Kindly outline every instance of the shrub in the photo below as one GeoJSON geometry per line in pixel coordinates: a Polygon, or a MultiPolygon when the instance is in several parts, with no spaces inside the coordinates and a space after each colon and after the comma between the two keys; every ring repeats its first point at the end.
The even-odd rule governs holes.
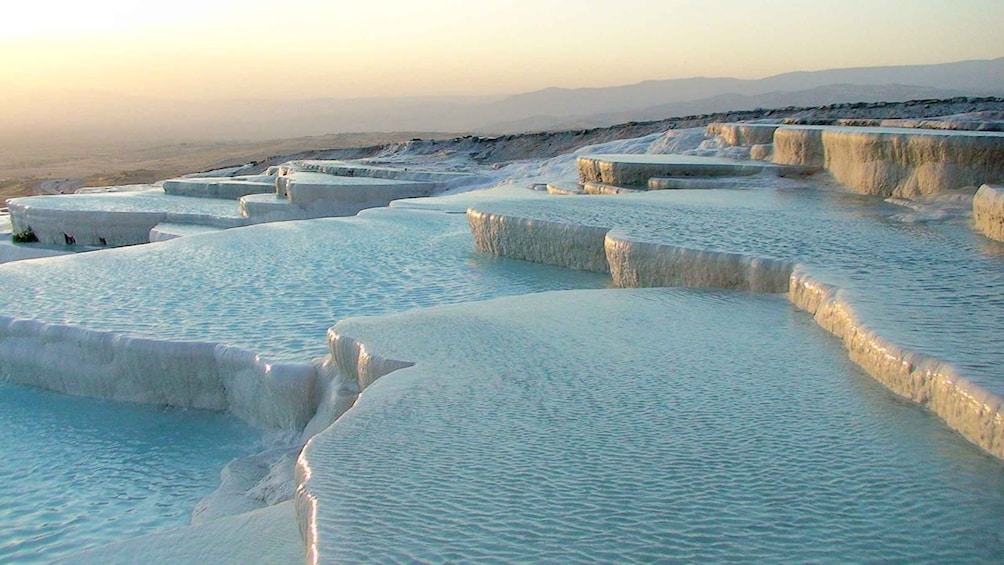
{"type": "Polygon", "coordinates": [[[14,233],[12,236],[12,241],[16,243],[29,243],[38,242],[38,238],[34,233],[30,226],[24,230],[20,232],[14,233]]]}

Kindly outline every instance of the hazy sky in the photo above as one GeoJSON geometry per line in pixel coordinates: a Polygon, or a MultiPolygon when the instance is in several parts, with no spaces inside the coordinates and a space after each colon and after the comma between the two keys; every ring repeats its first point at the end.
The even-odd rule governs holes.
{"type": "Polygon", "coordinates": [[[860,66],[932,63],[1004,57],[1004,0],[328,0],[5,0],[0,19],[0,84],[34,89],[95,90],[171,98],[274,98],[508,94],[548,87],[608,86],[645,80],[694,76],[761,77],[788,71],[860,66]]]}

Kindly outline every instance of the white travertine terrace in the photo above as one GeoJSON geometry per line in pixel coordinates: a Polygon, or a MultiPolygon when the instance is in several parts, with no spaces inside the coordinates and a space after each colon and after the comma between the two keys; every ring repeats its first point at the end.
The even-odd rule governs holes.
{"type": "Polygon", "coordinates": [[[976,131],[1004,131],[1004,121],[981,118],[981,113],[969,114],[926,118],[874,119],[838,119],[835,125],[842,125],[860,127],[888,127],[945,130],[976,131]]]}
{"type": "Polygon", "coordinates": [[[607,233],[604,243],[605,252],[614,283],[622,288],[679,287],[718,288],[767,293],[781,293],[787,290],[793,267],[791,263],[772,259],[761,259],[740,254],[700,250],[661,243],[633,241],[630,237],[613,230],[607,233]]]}
{"type": "Polygon", "coordinates": [[[622,187],[603,183],[593,182],[586,182],[582,184],[583,190],[586,194],[597,195],[603,195],[626,194],[640,191],[639,189],[622,187]]]}
{"type": "Polygon", "coordinates": [[[973,200],[973,217],[976,228],[989,238],[1004,242],[1004,186],[984,184],[977,192],[973,200]]]}
{"type": "Polygon", "coordinates": [[[822,140],[822,128],[817,128],[784,127],[775,131],[772,142],[773,146],[773,162],[781,164],[813,166],[822,167],[826,164],[826,160],[822,140]]]}
{"type": "Polygon", "coordinates": [[[819,169],[815,166],[792,165],[768,163],[761,161],[739,160],[717,157],[708,157],[672,154],[598,154],[578,157],[576,161],[580,183],[640,189],[650,188],[650,180],[654,178],[686,178],[719,179],[748,177],[762,173],[780,177],[810,175],[819,169]]]}
{"type": "Polygon", "coordinates": [[[338,176],[322,173],[298,172],[279,178],[281,186],[277,185],[281,196],[283,193],[290,202],[309,206],[321,201],[330,201],[348,205],[356,205],[368,207],[386,206],[391,200],[430,195],[437,187],[436,183],[429,181],[415,181],[357,176],[338,176]]]}
{"type": "Polygon", "coordinates": [[[828,126],[783,126],[776,131],[774,137],[774,163],[797,165],[822,166],[832,173],[835,179],[853,190],[861,193],[885,196],[914,196],[984,184],[1004,181],[1004,133],[913,129],[832,127],[828,126]]]}
{"type": "Polygon", "coordinates": [[[777,167],[772,167],[766,168],[758,174],[738,177],[701,177],[697,176],[683,177],[654,177],[649,179],[647,189],[651,191],[656,190],[682,190],[739,189],[767,188],[776,185],[779,177],[797,178],[814,174],[818,169],[793,166],[777,167]]]}
{"type": "Polygon", "coordinates": [[[822,135],[826,158],[826,167],[838,181],[855,190],[866,194],[910,196],[983,184],[987,182],[1004,181],[1004,134],[965,132],[942,133],[913,130],[909,133],[880,131],[851,131],[839,130],[825,130],[822,135]]]}
{"type": "MultiPolygon", "coordinates": [[[[240,215],[260,221],[272,221],[337,216],[351,216],[364,209],[387,206],[392,200],[427,196],[441,189],[443,185],[432,180],[422,181],[403,180],[391,177],[354,176],[345,173],[352,173],[358,169],[345,165],[326,167],[316,161],[315,168],[331,171],[338,174],[300,170],[284,170],[276,179],[273,194],[250,194],[239,199],[240,215]]],[[[397,169],[380,169],[386,176],[397,169]]],[[[362,166],[362,171],[374,171],[362,166]]],[[[431,176],[426,172],[421,176],[431,176]]]]}
{"type": "Polygon", "coordinates": [[[757,174],[770,165],[762,163],[743,162],[722,158],[673,155],[609,155],[595,155],[581,156],[577,158],[580,182],[585,183],[589,182],[626,187],[646,187],[650,178],[657,177],[697,177],[744,176],[757,174]]]}
{"type": "Polygon", "coordinates": [[[862,323],[840,289],[817,280],[799,269],[792,272],[788,296],[793,304],[812,315],[816,323],[843,341],[852,360],[878,381],[901,396],[924,405],[962,435],[997,458],[1004,459],[1004,398],[990,392],[962,376],[950,365],[932,357],[910,351],[873,331],[862,323]]]}
{"type": "Polygon", "coordinates": [[[774,150],[773,141],[769,143],[752,145],[750,149],[750,158],[754,160],[765,161],[772,161],[774,150]]]}
{"type": "Polygon", "coordinates": [[[722,183],[721,179],[713,178],[673,177],[654,177],[649,179],[648,184],[648,189],[653,190],[697,189],[714,188],[722,187],[722,183]]]}
{"type": "Polygon", "coordinates": [[[394,360],[375,355],[368,351],[366,345],[346,336],[340,335],[335,328],[330,328],[327,335],[330,354],[325,359],[323,364],[320,397],[315,415],[303,429],[302,438],[305,442],[326,428],[354,405],[362,391],[381,377],[392,372],[413,365],[411,362],[394,360]]]}
{"type": "Polygon", "coordinates": [[[551,182],[546,184],[546,193],[554,195],[581,195],[586,194],[581,183],[563,182],[551,182]]]}
{"type": "Polygon", "coordinates": [[[470,183],[478,177],[468,172],[457,172],[426,170],[420,170],[398,167],[387,167],[339,161],[302,160],[289,162],[289,166],[295,169],[307,172],[314,172],[337,176],[350,177],[367,177],[383,179],[423,182],[433,182],[446,189],[470,183]]]}
{"type": "Polygon", "coordinates": [[[300,429],[313,415],[317,368],[309,363],[280,363],[265,361],[253,352],[208,342],[173,342],[133,337],[63,325],[1,317],[0,322],[0,354],[6,374],[16,375],[17,381],[63,393],[132,402],[142,402],[229,412],[254,426],[264,429],[300,429]]]}
{"type": "Polygon", "coordinates": [[[728,123],[712,123],[707,126],[707,134],[721,136],[730,146],[749,146],[772,143],[774,132],[781,124],[728,123]]]}
{"type": "Polygon", "coordinates": [[[15,233],[31,231],[42,244],[108,247],[117,247],[168,240],[180,235],[232,228],[266,222],[353,215],[364,209],[386,206],[393,200],[426,196],[453,186],[471,182],[479,177],[468,173],[413,170],[330,161],[295,161],[268,170],[270,174],[235,177],[195,177],[166,180],[161,187],[148,186],[125,192],[102,192],[54,197],[15,198],[9,202],[11,223],[15,233]],[[192,228],[169,228],[188,224],[192,228]]]}
{"type": "Polygon", "coordinates": [[[17,233],[29,230],[34,233],[39,242],[47,244],[118,247],[150,242],[150,230],[162,223],[198,224],[223,228],[239,227],[250,224],[249,220],[238,215],[234,202],[227,200],[166,195],[160,188],[142,191],[16,198],[9,200],[13,230],[17,233]]]}
{"type": "Polygon", "coordinates": [[[486,281],[485,267],[469,263],[470,238],[465,218],[457,214],[430,213],[384,208],[349,218],[258,225],[144,246],[112,249],[42,262],[23,262],[1,267],[0,282],[6,302],[0,321],[0,368],[13,381],[76,395],[225,411],[260,429],[300,430],[312,419],[330,378],[327,367],[312,361],[324,353],[324,332],[338,316],[404,309],[418,305],[472,299],[551,288],[558,280],[582,278],[571,273],[540,280],[530,277],[524,265],[491,267],[492,279],[486,281]]]}
{"type": "MultiPolygon", "coordinates": [[[[904,410],[916,418],[899,431],[885,426],[866,405],[846,403],[868,391],[883,399],[882,417],[893,402],[850,366],[836,342],[808,329],[812,322],[785,305],[785,297],[672,289],[609,289],[550,293],[417,310],[391,316],[344,319],[329,332],[332,359],[353,383],[370,383],[351,411],[309,440],[296,463],[296,509],[309,563],[373,561],[575,561],[600,555],[612,562],[657,560],[668,555],[752,555],[762,543],[787,559],[803,549],[842,557],[863,550],[838,542],[850,530],[874,555],[889,555],[881,528],[902,533],[902,520],[869,522],[886,509],[897,508],[917,530],[948,532],[971,511],[954,504],[949,514],[921,510],[940,494],[965,492],[964,473],[943,477],[959,491],[937,480],[943,466],[925,458],[941,450],[931,431],[941,429],[921,410],[904,410]],[[798,536],[747,536],[749,524],[775,524],[777,520],[799,524],[798,536]],[[805,544],[806,529],[818,528],[825,541],[805,544]],[[722,528],[739,535],[738,547],[728,546],[722,528]],[[812,358],[819,368],[806,375],[801,360],[812,358]],[[779,495],[788,503],[763,504],[779,495]],[[888,496],[917,504],[893,503],[888,496]]],[[[935,551],[916,538],[902,549],[929,556],[935,551]]],[[[996,514],[978,518],[996,531],[996,514]]],[[[953,541],[947,551],[972,552],[953,541]]]]}
{"type": "Polygon", "coordinates": [[[775,164],[822,167],[830,171],[836,180],[857,192],[885,196],[907,197],[997,182],[1004,182],[1004,132],[996,131],[996,127],[981,128],[979,123],[932,120],[842,120],[838,126],[772,125],[733,123],[710,124],[706,130],[735,146],[751,146],[750,157],[755,160],[773,160],[775,164]]]}
{"type": "MultiPolygon", "coordinates": [[[[820,325],[843,340],[852,359],[883,384],[899,394],[927,406],[961,434],[998,458],[1004,458],[1004,399],[961,375],[952,366],[931,356],[914,352],[873,331],[852,313],[851,306],[834,287],[825,285],[791,260],[674,243],[672,230],[653,233],[644,228],[618,229],[618,219],[604,216],[606,209],[597,202],[595,214],[582,205],[527,208],[516,206],[509,212],[505,206],[492,205],[476,206],[467,212],[477,248],[486,252],[566,267],[611,273],[615,284],[622,287],[673,286],[713,287],[789,294],[792,303],[813,315],[820,325]]],[[[657,226],[642,216],[643,206],[633,216],[640,226],[657,226]]],[[[784,224],[783,216],[773,220],[784,224]]]]}
{"type": "MultiPolygon", "coordinates": [[[[254,194],[241,197],[238,202],[239,213],[244,217],[269,220],[274,219],[279,220],[289,218],[294,218],[302,213],[299,206],[292,203],[284,197],[278,197],[274,194],[254,194]]],[[[351,215],[350,211],[339,215],[351,215]]]]}
{"type": "Polygon", "coordinates": [[[588,226],[537,219],[529,221],[479,211],[471,207],[467,213],[476,248],[496,255],[518,259],[601,273],[610,272],[603,245],[608,228],[601,226],[588,226]]]}
{"type": "MultiPolygon", "coordinates": [[[[785,294],[792,304],[812,315],[816,323],[842,340],[851,359],[888,388],[928,407],[953,428],[994,456],[1004,459],[1004,400],[981,383],[932,355],[920,354],[869,327],[854,311],[855,299],[786,251],[799,245],[797,237],[781,246],[756,246],[770,238],[731,217],[759,212],[761,223],[775,222],[783,231],[796,215],[778,215],[769,203],[793,197],[784,191],[747,202],[726,191],[691,191],[725,195],[721,224],[708,224],[709,239],[675,237],[689,225],[674,223],[670,205],[632,225],[622,227],[605,206],[616,199],[603,197],[548,199],[539,193],[525,198],[543,211],[523,214],[474,195],[466,217],[477,248],[493,254],[611,275],[619,287],[690,286],[785,294]],[[588,205],[564,215],[546,205],[552,200],[588,205]],[[751,247],[736,246],[735,241],[755,243],[751,247]]],[[[333,328],[328,333],[329,356],[322,361],[274,363],[241,348],[205,342],[140,338],[60,324],[4,318],[0,322],[0,360],[23,381],[75,394],[225,410],[261,428],[301,429],[304,441],[321,432],[354,404],[362,391],[385,374],[412,366],[413,362],[374,354],[367,344],[333,328]]],[[[304,161],[278,168],[277,193],[246,196],[239,201],[243,215],[275,220],[302,213],[301,205],[328,207],[325,212],[353,213],[360,204],[382,205],[393,198],[469,181],[470,175],[384,168],[357,164],[304,161]],[[359,186],[374,194],[363,203],[353,200],[359,186]],[[329,197],[332,187],[347,194],[348,205],[329,197]]],[[[326,241],[347,241],[352,248],[398,227],[401,209],[346,222],[344,230],[298,225],[252,228],[246,241],[230,233],[229,247],[246,246],[249,240],[285,240],[294,231],[305,235],[273,248],[253,243],[230,258],[237,266],[268,261],[272,271],[243,281],[250,295],[277,280],[308,278],[288,290],[271,289],[265,294],[286,295],[291,303],[323,301],[325,292],[316,288],[327,273],[354,275],[358,264],[386,263],[385,248],[369,246],[357,256],[304,274],[301,269],[321,255],[317,248],[297,261],[280,262],[276,258],[320,233],[326,241]],[[382,217],[384,224],[362,228],[382,217]]],[[[818,146],[789,135],[791,154],[810,161],[818,149],[821,162],[796,162],[793,168],[686,157],[598,155],[578,158],[587,175],[617,174],[651,188],[703,188],[712,183],[749,189],[762,185],[769,172],[802,171],[801,165],[826,165],[822,129],[780,128],[778,134],[788,131],[818,132],[818,146]],[[674,178],[652,178],[646,170],[666,166],[674,178]],[[729,179],[715,175],[755,175],[729,179]]],[[[55,244],[70,236],[79,244],[98,238],[97,244],[117,245],[132,239],[88,227],[130,218],[122,228],[138,232],[150,221],[158,220],[145,237],[151,241],[206,231],[200,226],[171,222],[199,219],[225,227],[242,223],[226,214],[201,216],[190,211],[165,213],[126,208],[120,217],[99,208],[78,213],[59,205],[51,218],[27,205],[19,213],[55,244]]],[[[218,533],[226,543],[240,544],[239,536],[228,529],[234,524],[249,531],[273,519],[291,519],[289,504],[240,519],[139,541],[137,547],[153,558],[186,535],[208,545],[218,533]]],[[[310,562],[337,559],[337,553],[329,548],[321,554],[317,539],[317,500],[308,488],[300,488],[296,504],[310,562]]],[[[378,281],[437,268],[444,262],[439,247],[429,260],[397,262],[358,276],[360,281],[378,281]]],[[[992,213],[1001,227],[1001,188],[985,186],[973,201],[975,223],[992,213]]],[[[471,299],[475,291],[458,292],[455,297],[428,299],[437,290],[411,288],[406,279],[399,294],[414,295],[410,308],[425,301],[471,299]]],[[[303,487],[320,468],[325,475],[340,471],[307,463],[306,455],[297,469],[297,483],[303,487]]],[[[444,233],[456,233],[453,229],[403,232],[411,242],[441,242],[444,233]]],[[[182,250],[192,255],[216,253],[229,245],[207,239],[203,248],[182,250]]],[[[547,193],[579,194],[576,183],[547,184],[547,193]]],[[[100,550],[91,554],[110,564],[135,555],[120,547],[107,561],[100,550]]],[[[228,294],[233,308],[253,310],[262,304],[261,298],[243,303],[228,294]]],[[[592,191],[629,192],[597,181],[587,181],[592,191]]],[[[617,202],[646,197],[693,197],[679,193],[671,195],[624,195],[617,202]]],[[[327,290],[329,294],[359,290],[349,285],[327,290]]],[[[460,271],[446,270],[440,277],[452,281],[460,271]]],[[[856,230],[842,217],[837,229],[856,230]]],[[[182,293],[168,309],[187,303],[182,293]]],[[[293,333],[288,322],[274,333],[293,333]]],[[[195,263],[193,273],[208,272],[195,263]]],[[[398,253],[414,259],[411,250],[398,253]]]]}
{"type": "Polygon", "coordinates": [[[578,224],[565,220],[547,220],[497,214],[472,208],[467,212],[475,244],[479,250],[506,257],[601,273],[610,273],[616,286],[628,288],[649,287],[708,287],[774,293],[787,292],[793,264],[789,262],[758,258],[735,253],[708,251],[655,242],[639,242],[600,220],[590,224],[578,224]]]}
{"type": "Polygon", "coordinates": [[[192,235],[218,232],[228,228],[211,226],[200,224],[183,224],[166,222],[158,224],[151,229],[149,233],[149,240],[151,243],[169,240],[192,235]]]}
{"type": "Polygon", "coordinates": [[[274,192],[276,179],[275,175],[253,175],[255,176],[198,178],[184,178],[165,180],[162,185],[165,193],[171,195],[216,198],[235,200],[250,194],[257,194],[274,192]]]}

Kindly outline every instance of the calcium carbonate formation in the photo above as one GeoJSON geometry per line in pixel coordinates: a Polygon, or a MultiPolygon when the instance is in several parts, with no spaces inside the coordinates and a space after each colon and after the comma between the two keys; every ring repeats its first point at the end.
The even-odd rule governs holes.
{"type": "MultiPolygon", "coordinates": [[[[936,358],[908,350],[866,326],[854,313],[849,301],[838,297],[837,288],[824,284],[794,265],[796,260],[811,260],[811,255],[795,253],[790,259],[788,247],[750,245],[720,232],[722,237],[695,238],[692,230],[716,230],[700,220],[672,227],[674,212],[700,219],[696,210],[683,210],[688,200],[678,200],[650,220],[644,217],[657,202],[650,197],[647,202],[624,202],[618,209],[631,211],[618,214],[604,202],[560,199],[552,206],[512,206],[487,204],[469,209],[468,216],[476,244],[482,251],[573,268],[611,273],[616,285],[626,287],[682,286],[709,287],[790,294],[792,303],[810,312],[821,325],[844,341],[852,358],[870,374],[900,394],[928,406],[955,429],[997,457],[1004,457],[1004,418],[1001,395],[967,379],[952,366],[936,358]],[[805,298],[809,288],[825,297],[805,298]]],[[[620,178],[624,180],[645,176],[641,169],[659,161],[659,156],[603,156],[579,160],[581,178],[593,176],[598,169],[608,171],[631,170],[620,178]]],[[[734,198],[739,216],[722,224],[722,230],[749,230],[739,217],[749,216],[744,199],[734,198]]],[[[794,227],[799,222],[796,211],[789,220],[783,214],[772,218],[773,222],[794,227]]],[[[707,178],[710,187],[722,170],[713,167],[707,178]]],[[[864,246],[859,251],[848,246],[847,253],[869,253],[864,246]]],[[[981,347],[990,347],[993,338],[988,333],[981,347]]],[[[993,278],[994,265],[987,266],[989,281],[993,278]]],[[[987,200],[988,187],[983,189],[979,201],[987,200]]],[[[842,236],[839,226],[832,235],[834,241],[842,236]]],[[[814,246],[807,231],[805,245],[814,246]]],[[[753,230],[748,237],[765,238],[753,230]]],[[[964,292],[964,276],[957,291],[964,292]]],[[[800,238],[795,235],[790,245],[795,246],[800,238]]]]}
{"type": "MultiPolygon", "coordinates": [[[[714,124],[705,132],[673,132],[583,149],[572,155],[491,170],[465,162],[403,166],[347,161],[292,161],[250,176],[183,178],[121,192],[11,200],[11,230],[21,238],[38,240],[32,254],[163,243],[0,267],[0,285],[8,298],[0,324],[0,368],[11,380],[80,395],[227,411],[258,427],[290,433],[307,445],[295,463],[295,501],[223,522],[209,522],[240,506],[219,493],[199,509],[205,523],[243,528],[273,519],[296,520],[310,562],[332,562],[362,550],[341,538],[336,506],[363,491],[343,469],[355,464],[340,442],[374,433],[363,418],[388,402],[404,417],[432,415],[444,439],[458,433],[435,405],[463,406],[458,389],[495,398],[521,370],[506,354],[472,379],[471,355],[449,356],[463,347],[444,340],[478,337],[485,348],[550,350],[573,371],[587,374],[658,331],[668,309],[705,300],[684,294],[664,305],[655,293],[626,293],[619,307],[617,291],[577,292],[583,288],[697,287],[740,291],[720,300],[741,302],[742,293],[772,294],[797,308],[842,342],[851,361],[892,391],[921,404],[984,451],[1004,460],[1004,389],[996,340],[1004,326],[1000,305],[1000,262],[968,241],[971,225],[991,239],[1004,238],[1004,133],[922,122],[812,125],[784,123],[714,124]],[[815,187],[811,175],[821,171],[853,191],[894,199],[848,202],[815,187]],[[502,189],[428,198],[446,191],[498,183],[515,177],[536,190],[502,189]],[[965,212],[918,200],[916,196],[952,190],[965,212]],[[601,332],[576,331],[592,324],[625,334],[617,347],[606,349],[601,332]],[[335,322],[354,316],[402,313],[424,306],[433,310],[368,321],[335,322]],[[946,245],[931,246],[906,229],[886,229],[891,222],[906,224],[946,245]],[[753,160],[726,159],[730,146],[744,146],[753,160]],[[477,302],[548,290],[570,290],[555,294],[477,302]],[[521,325],[527,310],[542,316],[538,326],[521,325]],[[611,313],[629,302],[634,317],[618,318],[611,313]],[[493,256],[559,267],[492,261],[493,256]],[[484,312],[500,324],[496,335],[484,312]]],[[[293,463],[287,453],[262,477],[243,476],[238,464],[229,471],[233,491],[271,490],[293,463]]],[[[391,546],[385,556],[426,559],[497,555],[476,546],[456,554],[421,553],[431,543],[416,537],[410,554],[391,546]]],[[[140,542],[153,556],[180,542],[172,533],[140,542]]],[[[126,555],[127,547],[87,553],[92,561],[126,555]]],[[[373,493],[394,481],[373,469],[373,493]]],[[[206,527],[185,534],[207,544],[206,527]]],[[[377,518],[411,519],[392,510],[377,518]]],[[[645,556],[614,552],[611,559],[645,556]]],[[[541,560],[559,558],[542,549],[541,560]]]]}
{"type": "Polygon", "coordinates": [[[182,234],[185,230],[176,227],[162,228],[165,223],[171,226],[195,226],[201,231],[245,226],[259,223],[336,216],[351,216],[364,209],[387,206],[392,200],[430,195],[460,184],[475,182],[478,176],[467,173],[430,171],[370,166],[334,161],[293,161],[260,174],[229,177],[188,177],[164,181],[161,185],[139,186],[130,191],[13,199],[10,203],[10,217],[14,234],[29,234],[43,244],[101,247],[118,247],[165,240],[182,234]]]}
{"type": "MultiPolygon", "coordinates": [[[[827,336],[799,323],[801,316],[778,295],[651,288],[566,291],[423,309],[391,316],[342,320],[331,332],[332,357],[357,381],[373,381],[346,416],[312,437],[298,458],[296,505],[310,562],[465,559],[477,561],[606,559],[617,562],[695,554],[715,561],[739,554],[753,560],[779,555],[796,560],[827,559],[838,546],[843,559],[881,558],[893,551],[905,558],[971,560],[973,529],[997,531],[999,492],[975,504],[963,488],[942,488],[943,468],[932,455],[932,431],[940,426],[920,410],[909,411],[910,426],[890,428],[868,408],[872,394],[848,393],[848,382],[881,398],[885,393],[854,370],[839,347],[826,347],[827,336]],[[799,523],[797,536],[748,536],[750,524],[799,523]],[[986,502],[987,512],[972,511],[986,502]]],[[[964,482],[970,473],[956,466],[951,483],[964,482]]]]}
{"type": "Polygon", "coordinates": [[[871,330],[859,321],[851,306],[834,287],[821,283],[788,262],[733,253],[687,248],[665,243],[634,241],[614,231],[595,226],[577,226],[471,209],[468,215],[478,248],[484,251],[572,268],[612,273],[615,284],[622,287],[706,287],[788,294],[793,304],[813,315],[820,325],[843,340],[852,359],[870,374],[899,394],[925,405],[970,440],[997,457],[1004,458],[1004,402],[1001,397],[964,378],[950,365],[931,357],[907,350],[871,330]]]}
{"type": "Polygon", "coordinates": [[[841,126],[778,126],[771,139],[773,163],[826,168],[841,184],[857,192],[883,196],[914,196],[1002,181],[1004,177],[1004,133],[993,131],[960,131],[911,128],[868,128],[841,126]]]}
{"type": "Polygon", "coordinates": [[[973,213],[975,226],[988,237],[1000,241],[1004,241],[1004,187],[986,184],[977,191],[973,201],[973,213]]]}

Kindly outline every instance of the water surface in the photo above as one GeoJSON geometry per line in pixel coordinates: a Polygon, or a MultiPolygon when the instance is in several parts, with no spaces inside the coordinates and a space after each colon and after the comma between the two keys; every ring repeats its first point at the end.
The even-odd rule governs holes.
{"type": "Polygon", "coordinates": [[[0,563],[43,563],[79,550],[172,527],[187,525],[196,503],[219,486],[221,469],[232,459],[250,455],[260,448],[260,435],[231,416],[206,412],[67,396],[6,382],[0,385],[0,563]]]}

